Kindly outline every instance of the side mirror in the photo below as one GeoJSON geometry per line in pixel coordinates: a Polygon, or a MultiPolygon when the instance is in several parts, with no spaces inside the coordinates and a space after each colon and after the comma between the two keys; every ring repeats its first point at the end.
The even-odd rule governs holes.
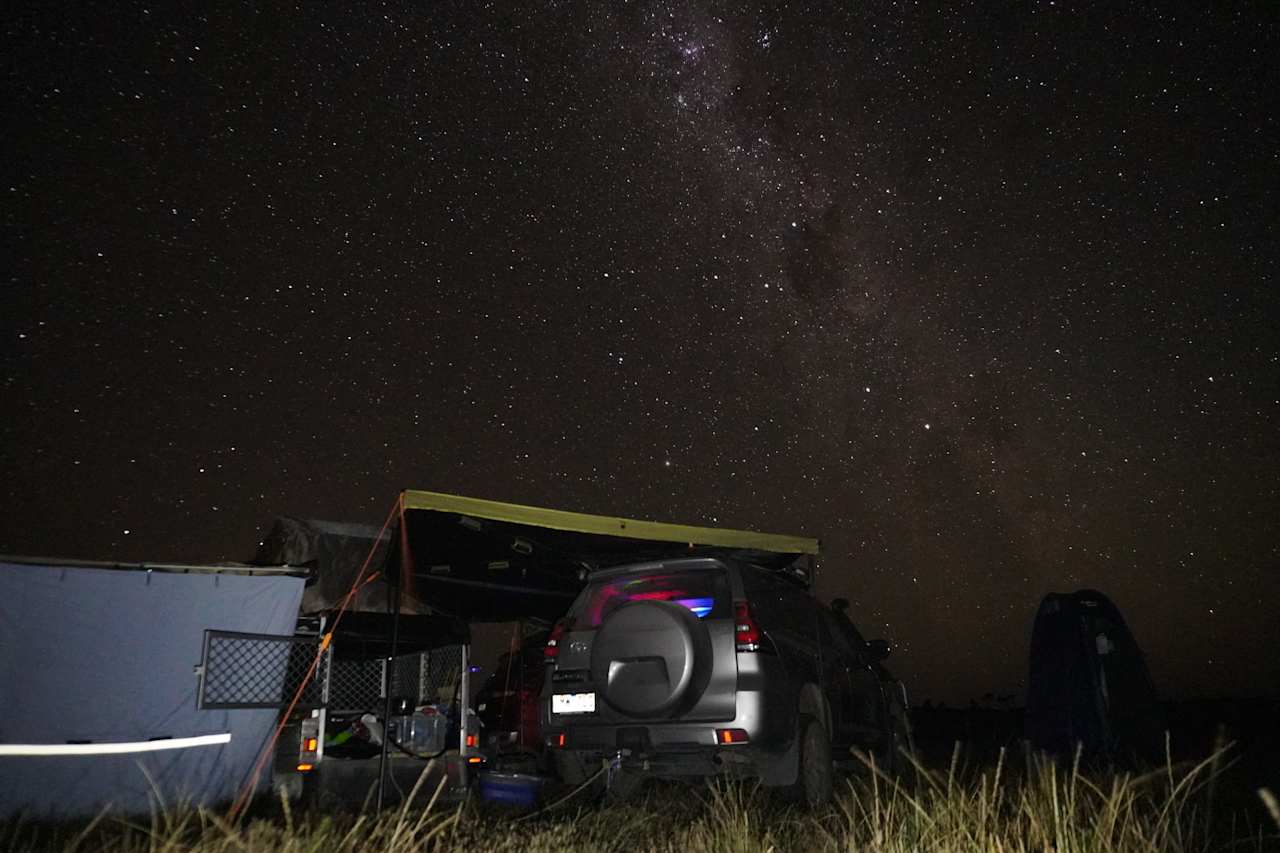
{"type": "Polygon", "coordinates": [[[874,639],[867,643],[868,652],[870,659],[874,662],[880,662],[887,658],[891,652],[891,648],[888,642],[882,639],[874,639]]]}

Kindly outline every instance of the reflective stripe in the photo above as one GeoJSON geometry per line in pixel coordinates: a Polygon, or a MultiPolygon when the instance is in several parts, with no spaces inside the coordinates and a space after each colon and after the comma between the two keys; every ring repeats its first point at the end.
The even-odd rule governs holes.
{"type": "Polygon", "coordinates": [[[138,742],[93,743],[75,744],[0,744],[0,756],[49,756],[82,755],[127,754],[179,749],[229,743],[231,739],[231,732],[181,738],[170,738],[138,742]]]}

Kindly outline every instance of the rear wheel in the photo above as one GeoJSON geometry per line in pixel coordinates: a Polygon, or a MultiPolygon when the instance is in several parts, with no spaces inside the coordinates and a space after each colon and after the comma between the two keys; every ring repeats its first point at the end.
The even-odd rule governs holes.
{"type": "Polygon", "coordinates": [[[829,737],[823,724],[816,718],[806,715],[800,715],[798,723],[799,751],[799,767],[796,781],[790,790],[791,799],[811,808],[823,805],[831,799],[833,784],[833,767],[829,737]]]}

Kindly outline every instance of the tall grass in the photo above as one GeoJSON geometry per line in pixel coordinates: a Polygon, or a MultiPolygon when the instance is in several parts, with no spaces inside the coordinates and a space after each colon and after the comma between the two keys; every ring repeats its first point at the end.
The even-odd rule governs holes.
{"type": "Polygon", "coordinates": [[[1221,753],[1193,766],[1167,766],[1146,774],[1086,771],[1077,764],[1065,767],[1027,755],[1011,763],[1003,753],[992,765],[963,768],[958,750],[945,770],[914,765],[894,779],[872,766],[842,783],[831,807],[811,813],[781,804],[754,786],[724,784],[701,787],[666,786],[634,802],[602,806],[572,801],[541,813],[520,815],[473,801],[458,805],[442,804],[439,790],[425,791],[426,771],[404,805],[381,813],[325,814],[298,811],[283,800],[275,814],[233,823],[209,810],[156,811],[148,823],[105,817],[80,825],[0,824],[0,848],[16,850],[106,851],[110,853],[164,853],[193,850],[205,853],[408,851],[553,851],[640,850],[722,853],[795,850],[880,851],[1133,851],[1280,850],[1280,807],[1269,791],[1251,792],[1247,806],[1224,804],[1221,753]]]}
{"type": "Polygon", "coordinates": [[[1003,750],[994,765],[968,774],[958,767],[958,749],[946,772],[931,771],[916,764],[904,782],[873,771],[870,780],[851,786],[850,796],[839,799],[837,829],[829,835],[830,848],[878,851],[958,851],[981,850],[1020,851],[1197,851],[1215,849],[1272,849],[1280,838],[1280,823],[1263,819],[1259,810],[1229,813],[1213,808],[1213,793],[1225,767],[1221,750],[1197,765],[1177,767],[1169,760],[1164,768],[1144,774],[1083,772],[1078,760],[1068,768],[1028,753],[1021,768],[1010,768],[1003,750]]]}

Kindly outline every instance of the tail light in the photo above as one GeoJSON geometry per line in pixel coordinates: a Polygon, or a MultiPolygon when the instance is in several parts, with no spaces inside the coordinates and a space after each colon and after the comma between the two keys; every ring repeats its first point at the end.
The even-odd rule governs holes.
{"type": "Polygon", "coordinates": [[[735,631],[735,640],[737,652],[756,652],[760,647],[761,633],[750,612],[747,602],[739,601],[734,603],[735,631]]]}
{"type": "Polygon", "coordinates": [[[748,733],[743,729],[716,729],[717,744],[727,745],[749,743],[749,738],[748,733]]]}
{"type": "Polygon", "coordinates": [[[297,766],[298,771],[305,772],[312,770],[320,758],[319,751],[318,731],[319,721],[313,717],[302,721],[297,766]]]}
{"type": "Polygon", "coordinates": [[[557,659],[560,651],[559,646],[561,640],[565,632],[566,628],[564,621],[558,621],[553,627],[544,648],[544,660],[551,663],[557,659]]]}

